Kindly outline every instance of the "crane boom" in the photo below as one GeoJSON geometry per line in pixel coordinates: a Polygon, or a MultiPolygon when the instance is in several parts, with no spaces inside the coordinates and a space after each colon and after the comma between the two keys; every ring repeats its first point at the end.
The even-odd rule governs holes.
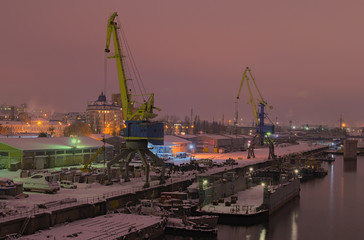
{"type": "Polygon", "coordinates": [[[155,109],[160,111],[160,109],[154,106],[154,93],[149,94],[148,100],[140,104],[139,108],[135,106],[135,102],[131,100],[131,96],[128,91],[127,80],[125,73],[123,58],[120,42],[117,29],[121,29],[120,28],[115,20],[118,12],[114,12],[108,20],[107,25],[107,32],[105,52],[108,53],[110,52],[110,42],[113,35],[114,48],[115,54],[107,57],[116,59],[117,68],[120,90],[121,99],[122,103],[122,108],[125,121],[132,120],[138,121],[152,119],[158,115],[152,112],[155,109]]]}
{"type": "Polygon", "coordinates": [[[107,36],[105,52],[108,53],[110,52],[109,45],[110,47],[111,36],[113,36],[114,48],[115,54],[112,56],[107,57],[110,58],[115,58],[117,63],[117,69],[119,82],[121,99],[124,118],[124,120],[127,120],[130,115],[131,117],[131,106],[130,95],[128,91],[126,80],[125,73],[123,66],[123,59],[119,38],[117,33],[117,29],[119,29],[116,22],[114,21],[117,14],[115,11],[110,17],[108,20],[107,25],[107,36]]]}
{"type": "Polygon", "coordinates": [[[115,53],[113,55],[109,55],[108,58],[115,58],[116,62],[118,75],[124,120],[125,121],[124,136],[125,140],[131,144],[131,142],[138,142],[144,146],[147,141],[157,145],[163,145],[164,133],[164,125],[160,122],[151,122],[148,120],[154,118],[158,115],[152,112],[155,109],[160,111],[160,109],[154,106],[154,94],[142,94],[141,96],[149,95],[148,99],[142,103],[138,103],[131,99],[131,95],[128,90],[127,81],[124,65],[122,50],[118,33],[118,29],[120,28],[115,20],[118,12],[114,12],[109,18],[107,22],[107,31],[105,52],[109,54],[111,40],[113,37],[114,49],[115,53]]]}
{"type": "MultiPolygon", "coordinates": [[[[274,108],[272,106],[268,105],[266,101],[264,100],[262,95],[257,85],[249,67],[246,67],[242,76],[242,78],[238,92],[237,97],[237,101],[240,97],[241,91],[243,87],[245,81],[248,89],[249,97],[249,102],[252,108],[253,113],[258,133],[271,132],[271,134],[274,130],[274,126],[264,125],[264,117],[265,119],[264,108],[265,106],[270,108],[270,109],[274,108]],[[256,106],[254,102],[254,95],[253,97],[251,86],[249,82],[250,78],[253,83],[257,92],[258,92],[259,96],[257,100],[257,102],[260,106],[260,113],[258,113],[256,106]]],[[[237,112],[236,115],[238,115],[237,112]]]]}

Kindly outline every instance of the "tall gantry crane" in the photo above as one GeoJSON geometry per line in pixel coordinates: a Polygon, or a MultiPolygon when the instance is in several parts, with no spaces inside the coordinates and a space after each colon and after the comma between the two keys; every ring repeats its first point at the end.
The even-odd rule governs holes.
{"type": "MultiPolygon", "coordinates": [[[[265,107],[272,109],[273,107],[269,105],[264,99],[257,85],[249,67],[247,67],[244,71],[238,92],[237,97],[237,101],[239,100],[241,91],[243,87],[245,81],[248,89],[249,97],[249,102],[251,106],[253,113],[255,121],[256,127],[256,134],[251,142],[249,147],[248,158],[255,157],[254,152],[254,148],[256,144],[264,145],[264,139],[266,138],[271,148],[273,148],[271,140],[269,138],[270,134],[274,133],[274,125],[265,124],[266,113],[265,112],[265,107]],[[260,110],[258,112],[252,91],[250,81],[252,82],[259,96],[256,100],[260,110]]],[[[238,111],[236,107],[236,122],[238,117],[238,111]]],[[[272,154],[274,158],[274,150],[272,154]]],[[[272,157],[270,153],[269,158],[272,157]]]]}
{"type": "Polygon", "coordinates": [[[126,75],[126,70],[123,59],[124,57],[121,46],[120,38],[118,33],[120,28],[115,19],[117,16],[117,12],[114,12],[107,21],[107,34],[105,51],[108,55],[107,58],[114,58],[116,61],[119,83],[123,115],[125,123],[124,126],[124,137],[126,141],[126,148],[122,150],[121,154],[112,159],[107,165],[109,182],[111,179],[111,166],[116,163],[120,163],[120,168],[122,168],[122,162],[125,166],[125,181],[130,181],[129,176],[129,163],[137,153],[141,159],[145,168],[146,181],[144,187],[149,187],[149,171],[150,167],[146,157],[149,156],[156,164],[161,166],[162,168],[160,179],[160,183],[164,183],[164,176],[165,166],[163,161],[151,152],[148,148],[148,142],[149,142],[155,145],[164,145],[164,124],[161,122],[151,122],[150,119],[156,118],[157,114],[152,111],[156,110],[160,111],[160,109],[154,106],[154,94],[141,94],[143,95],[144,101],[139,103],[133,99],[128,87],[126,75]],[[112,36],[113,37],[114,49],[114,54],[110,54],[110,45],[112,36]]]}

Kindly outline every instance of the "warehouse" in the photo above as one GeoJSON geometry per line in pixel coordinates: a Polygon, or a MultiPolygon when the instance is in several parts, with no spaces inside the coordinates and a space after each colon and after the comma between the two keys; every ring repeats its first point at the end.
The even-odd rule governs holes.
{"type": "MultiPolygon", "coordinates": [[[[16,170],[20,168],[25,170],[32,169],[39,169],[77,165],[86,163],[95,153],[100,148],[105,145],[103,142],[87,137],[79,137],[75,138],[65,137],[58,137],[56,138],[8,138],[0,139],[0,168],[7,168],[12,170],[16,170]]],[[[95,161],[95,162],[102,161],[105,155],[107,160],[112,157],[113,146],[105,143],[106,154],[99,154],[95,161]]]]}

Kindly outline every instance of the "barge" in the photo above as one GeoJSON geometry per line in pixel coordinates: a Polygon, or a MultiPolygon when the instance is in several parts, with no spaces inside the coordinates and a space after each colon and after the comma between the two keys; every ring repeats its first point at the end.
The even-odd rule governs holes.
{"type": "Polygon", "coordinates": [[[282,184],[269,186],[256,186],[255,189],[242,191],[238,193],[238,198],[235,204],[225,200],[225,204],[209,204],[198,210],[198,214],[216,215],[220,216],[218,221],[220,224],[239,225],[252,225],[269,221],[269,216],[295,197],[299,196],[300,190],[300,180],[296,178],[288,181],[282,184]],[[253,199],[255,194],[257,193],[261,194],[260,205],[257,201],[257,199],[253,199]],[[252,202],[251,204],[244,202],[238,199],[248,199],[252,198],[252,202]],[[256,193],[244,196],[244,192],[252,191],[254,190],[256,193]]]}

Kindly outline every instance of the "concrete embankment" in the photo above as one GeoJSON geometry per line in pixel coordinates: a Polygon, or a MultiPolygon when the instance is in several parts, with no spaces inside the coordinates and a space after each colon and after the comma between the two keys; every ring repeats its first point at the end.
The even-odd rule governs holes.
{"type": "Polygon", "coordinates": [[[156,198],[160,196],[162,192],[177,191],[181,189],[186,189],[191,184],[193,180],[188,179],[186,180],[167,184],[146,189],[132,193],[111,196],[105,195],[94,198],[87,203],[73,203],[47,209],[36,209],[38,210],[26,214],[3,218],[2,220],[0,217],[0,239],[5,237],[10,234],[23,234],[25,235],[32,234],[39,230],[48,229],[53,226],[67,222],[71,222],[82,219],[95,217],[97,216],[104,215],[108,212],[125,206],[129,202],[136,202],[140,199],[145,199],[156,198]]]}

